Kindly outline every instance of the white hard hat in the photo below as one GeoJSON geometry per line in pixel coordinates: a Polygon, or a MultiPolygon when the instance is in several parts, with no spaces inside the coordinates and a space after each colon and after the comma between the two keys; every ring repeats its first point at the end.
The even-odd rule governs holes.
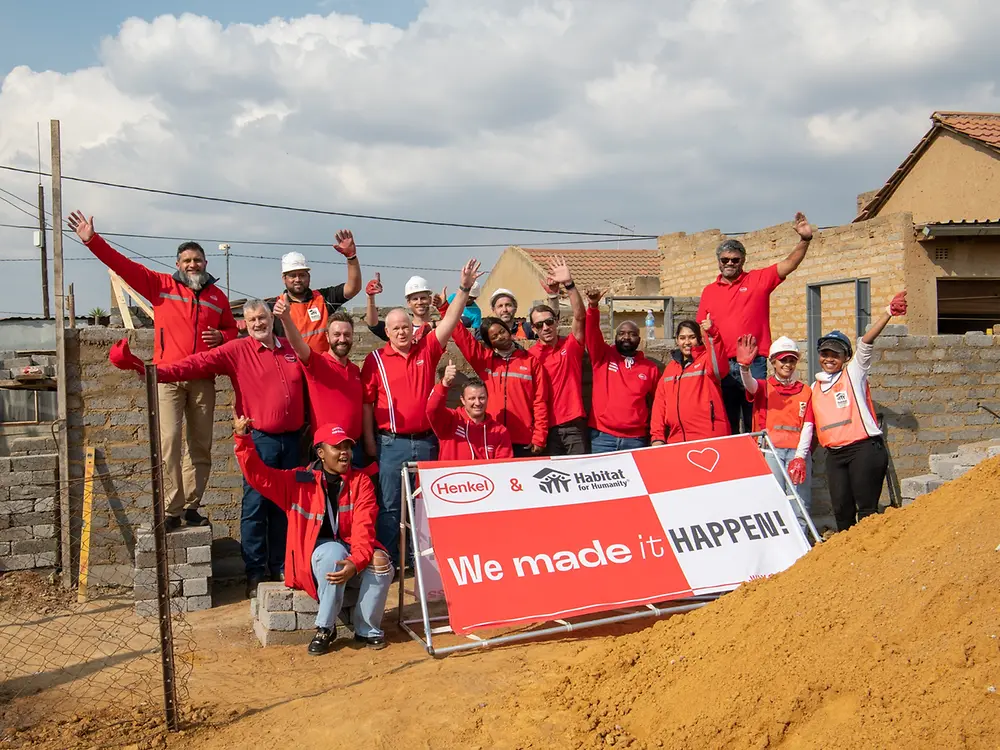
{"type": "Polygon", "coordinates": [[[800,359],[800,351],[795,341],[790,338],[785,336],[781,336],[772,343],[768,357],[770,359],[774,359],[777,355],[787,353],[793,354],[800,359]]]}
{"type": "Polygon", "coordinates": [[[412,276],[406,283],[404,287],[404,297],[408,297],[411,295],[422,292],[426,292],[430,293],[431,289],[429,283],[424,277],[416,276],[412,276]]]}
{"type": "Polygon", "coordinates": [[[303,254],[298,252],[291,252],[282,256],[281,262],[282,266],[282,274],[294,271],[303,270],[309,271],[310,269],[303,254]]]}
{"type": "Polygon", "coordinates": [[[490,305],[491,309],[495,305],[498,298],[505,296],[510,297],[514,302],[515,306],[517,305],[517,301],[513,292],[505,288],[499,288],[492,293],[490,300],[490,305]]]}
{"type": "Polygon", "coordinates": [[[471,300],[478,297],[481,291],[481,287],[478,281],[473,283],[468,296],[471,300]]]}

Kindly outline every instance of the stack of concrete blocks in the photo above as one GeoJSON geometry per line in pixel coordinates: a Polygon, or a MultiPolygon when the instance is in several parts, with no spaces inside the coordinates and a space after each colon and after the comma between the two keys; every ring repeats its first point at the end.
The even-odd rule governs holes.
{"type": "Polygon", "coordinates": [[[36,366],[42,368],[41,376],[49,377],[55,377],[57,358],[54,352],[50,354],[24,354],[3,350],[0,354],[0,380],[18,379],[25,367],[32,367],[36,366]]]}
{"type": "Polygon", "coordinates": [[[57,457],[54,440],[47,437],[21,437],[11,440],[11,456],[0,458],[0,572],[55,567],[57,563],[57,534],[56,517],[57,457]]]}
{"type": "MultiPolygon", "coordinates": [[[[175,612],[193,612],[208,609],[212,606],[211,589],[212,566],[211,561],[212,529],[207,527],[184,527],[166,534],[171,603],[175,612]]],[[[137,533],[133,592],[136,614],[145,617],[158,616],[155,538],[149,526],[141,526],[137,533]]]]}
{"type": "MultiPolygon", "coordinates": [[[[253,630],[263,647],[307,644],[315,633],[315,620],[319,603],[303,592],[289,589],[281,582],[266,582],[258,585],[257,595],[250,603],[253,630]]],[[[346,593],[340,622],[346,622],[345,614],[355,602],[357,594],[356,590],[349,589],[346,593]]],[[[350,633],[346,627],[337,628],[337,637],[351,637],[350,633]]]]}
{"type": "Polygon", "coordinates": [[[1000,440],[993,439],[960,446],[956,452],[943,454],[931,454],[928,460],[930,473],[901,480],[901,490],[902,502],[904,506],[912,503],[914,499],[937,489],[946,482],[959,478],[982,461],[1000,455],[1000,440]]]}

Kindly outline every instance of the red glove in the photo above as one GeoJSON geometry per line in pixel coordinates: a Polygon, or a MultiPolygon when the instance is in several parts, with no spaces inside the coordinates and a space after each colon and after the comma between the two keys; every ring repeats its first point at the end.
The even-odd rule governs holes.
{"type": "Polygon", "coordinates": [[[127,338],[124,338],[114,344],[109,353],[109,361],[117,368],[123,370],[132,370],[144,376],[145,368],[143,361],[131,353],[127,338]]]}
{"type": "Polygon", "coordinates": [[[906,291],[905,290],[895,295],[891,302],[888,309],[891,316],[898,316],[905,315],[907,311],[906,291]]]}
{"type": "Polygon", "coordinates": [[[348,230],[339,230],[335,236],[336,242],[335,249],[349,260],[355,258],[357,254],[357,250],[352,232],[348,230]]]}
{"type": "Polygon", "coordinates": [[[755,338],[750,335],[744,335],[737,339],[736,359],[741,366],[750,367],[758,353],[758,347],[755,338]]]}
{"type": "Polygon", "coordinates": [[[789,463],[787,469],[788,474],[794,484],[798,485],[804,483],[806,479],[807,469],[805,459],[799,458],[794,458],[789,463]]]}
{"type": "Polygon", "coordinates": [[[374,296],[383,292],[383,288],[380,281],[380,273],[376,273],[375,278],[368,282],[365,290],[367,295],[374,296]]]}

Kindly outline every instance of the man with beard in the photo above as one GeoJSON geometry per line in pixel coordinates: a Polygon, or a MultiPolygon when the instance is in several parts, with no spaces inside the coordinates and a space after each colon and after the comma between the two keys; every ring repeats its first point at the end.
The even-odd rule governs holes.
{"type": "MultiPolygon", "coordinates": [[[[783,260],[766,268],[744,271],[746,249],[738,239],[728,239],[721,243],[716,251],[720,274],[715,281],[703,289],[696,318],[700,321],[710,316],[717,326],[729,361],[729,371],[722,380],[722,393],[732,434],[740,434],[741,420],[744,432],[752,431],[752,404],[747,400],[736,355],[737,343],[740,336],[749,335],[756,339],[760,351],[768,351],[771,345],[771,334],[769,322],[770,309],[769,305],[770,295],[803,261],[813,236],[813,230],[804,214],[800,212],[795,215],[793,227],[800,239],[790,254],[783,260]]],[[[755,380],[766,379],[766,357],[757,356],[751,366],[750,373],[755,380]]]]}
{"type": "MultiPolygon", "coordinates": [[[[421,276],[412,276],[404,285],[404,297],[412,318],[413,333],[412,338],[413,343],[417,343],[435,326],[430,314],[432,298],[429,282],[421,276]]],[[[375,297],[384,291],[380,279],[380,274],[376,273],[375,277],[366,286],[367,303],[365,321],[371,333],[381,340],[389,342],[390,338],[387,328],[388,320],[384,322],[379,320],[375,297]]]]}
{"type": "MultiPolygon", "coordinates": [[[[171,275],[152,271],[114,250],[94,229],[93,219],[76,210],[68,218],[68,225],[93,254],[150,303],[154,310],[154,339],[153,362],[159,365],[170,364],[190,354],[207,351],[237,337],[237,326],[227,298],[217,286],[217,280],[206,272],[207,262],[203,248],[197,242],[184,242],[177,248],[176,273],[171,275]]],[[[165,490],[166,526],[168,532],[179,528],[183,520],[188,526],[205,526],[210,522],[198,512],[210,473],[215,401],[214,377],[206,376],[173,383],[159,383],[158,388],[159,414],[165,490]]]]}
{"type": "Polygon", "coordinates": [[[589,302],[586,318],[586,340],[593,371],[592,406],[589,423],[591,428],[591,453],[598,453],[635,449],[648,445],[650,412],[647,398],[655,392],[659,378],[658,366],[639,352],[640,334],[638,327],[631,321],[621,323],[615,332],[615,345],[611,346],[604,341],[601,325],[600,301],[607,293],[596,289],[590,289],[586,292],[589,302]]]}
{"type": "MultiPolygon", "coordinates": [[[[292,252],[282,256],[282,277],[285,287],[284,295],[289,306],[291,318],[311,349],[319,353],[324,353],[329,350],[327,335],[329,317],[361,290],[362,278],[356,245],[351,230],[339,230],[335,236],[335,250],[347,259],[348,275],[346,283],[315,290],[310,289],[311,278],[309,265],[302,253],[292,252]]],[[[275,334],[285,336],[284,325],[275,315],[275,334]]]]}
{"type": "MultiPolygon", "coordinates": [[[[300,465],[299,437],[304,423],[304,376],[297,357],[286,339],[273,335],[273,315],[262,300],[248,300],[242,307],[249,337],[233,340],[213,350],[191,355],[171,364],[158,366],[159,381],[168,382],[225,375],[231,379],[235,393],[234,412],[250,419],[252,441],[264,464],[274,469],[293,469],[300,465]]],[[[252,599],[259,583],[270,577],[274,580],[282,580],[285,551],[286,519],[284,511],[251,487],[245,478],[241,515],[241,544],[247,577],[247,596],[252,599]]]]}

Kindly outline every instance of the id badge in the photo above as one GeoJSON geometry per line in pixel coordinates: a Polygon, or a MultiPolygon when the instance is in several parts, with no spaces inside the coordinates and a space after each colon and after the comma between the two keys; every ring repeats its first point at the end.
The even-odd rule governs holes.
{"type": "Polygon", "coordinates": [[[308,313],[309,319],[313,322],[318,322],[321,318],[321,312],[318,308],[308,307],[308,313]]]}

